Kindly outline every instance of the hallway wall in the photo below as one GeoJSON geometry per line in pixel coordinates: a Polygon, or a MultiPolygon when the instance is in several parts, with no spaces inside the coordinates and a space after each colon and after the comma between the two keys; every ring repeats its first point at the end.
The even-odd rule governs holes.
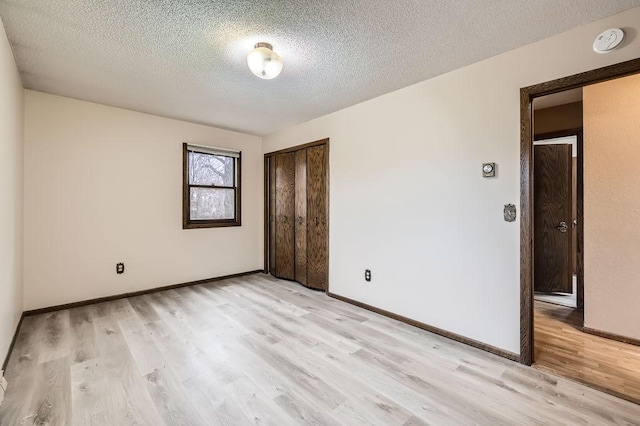
{"type": "Polygon", "coordinates": [[[590,328],[640,340],[640,114],[640,74],[585,87],[584,92],[585,170],[584,208],[585,212],[585,326],[590,328]]]}

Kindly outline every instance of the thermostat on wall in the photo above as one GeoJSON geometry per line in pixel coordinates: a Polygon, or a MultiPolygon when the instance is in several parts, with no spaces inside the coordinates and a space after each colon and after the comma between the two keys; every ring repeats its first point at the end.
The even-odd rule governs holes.
{"type": "Polygon", "coordinates": [[[608,53],[614,50],[619,47],[622,42],[624,38],[624,31],[618,28],[613,28],[605,31],[600,34],[595,40],[593,44],[593,48],[596,53],[603,54],[608,53]]]}

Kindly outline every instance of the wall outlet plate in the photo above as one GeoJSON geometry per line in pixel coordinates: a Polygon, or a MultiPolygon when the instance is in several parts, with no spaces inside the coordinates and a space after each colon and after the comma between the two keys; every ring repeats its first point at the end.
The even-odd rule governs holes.
{"type": "Polygon", "coordinates": [[[507,222],[513,222],[516,220],[517,214],[516,206],[512,204],[508,204],[504,206],[504,210],[503,212],[504,216],[504,220],[507,222]]]}

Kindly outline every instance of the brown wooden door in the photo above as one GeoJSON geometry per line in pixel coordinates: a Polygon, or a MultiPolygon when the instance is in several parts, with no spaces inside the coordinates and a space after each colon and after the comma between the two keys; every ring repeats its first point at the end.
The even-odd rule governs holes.
{"type": "Polygon", "coordinates": [[[295,280],[307,286],[307,150],[303,149],[295,152],[295,280]]]}
{"type": "Polygon", "coordinates": [[[276,220],[275,229],[275,271],[274,275],[280,278],[289,279],[293,280],[295,276],[294,269],[294,253],[295,239],[294,216],[295,212],[294,208],[295,172],[295,153],[284,153],[275,156],[275,184],[276,188],[275,199],[276,220]]]}
{"type": "Polygon", "coordinates": [[[269,236],[268,240],[269,244],[269,272],[275,275],[276,267],[276,237],[275,239],[276,231],[276,184],[275,177],[276,163],[274,157],[268,157],[269,170],[268,174],[269,206],[269,236]]]}
{"type": "Polygon", "coordinates": [[[326,290],[328,281],[328,238],[327,207],[327,153],[326,144],[307,148],[307,227],[308,231],[307,238],[307,286],[326,290]]]}
{"type": "Polygon", "coordinates": [[[552,145],[535,145],[534,150],[534,223],[535,237],[534,252],[534,290],[542,292],[555,292],[572,293],[572,258],[571,254],[572,240],[572,147],[568,144],[554,144],[552,145]]]}

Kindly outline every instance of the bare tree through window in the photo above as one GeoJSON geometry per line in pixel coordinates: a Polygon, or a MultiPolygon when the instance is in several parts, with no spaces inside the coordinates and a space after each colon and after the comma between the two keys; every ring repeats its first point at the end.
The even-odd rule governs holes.
{"type": "Polygon", "coordinates": [[[187,144],[186,149],[187,184],[189,201],[187,222],[197,224],[199,228],[208,225],[216,226],[222,222],[226,226],[236,221],[238,214],[237,202],[239,189],[239,152],[235,156],[225,155],[225,151],[213,149],[208,153],[206,149],[196,150],[187,144]]]}

